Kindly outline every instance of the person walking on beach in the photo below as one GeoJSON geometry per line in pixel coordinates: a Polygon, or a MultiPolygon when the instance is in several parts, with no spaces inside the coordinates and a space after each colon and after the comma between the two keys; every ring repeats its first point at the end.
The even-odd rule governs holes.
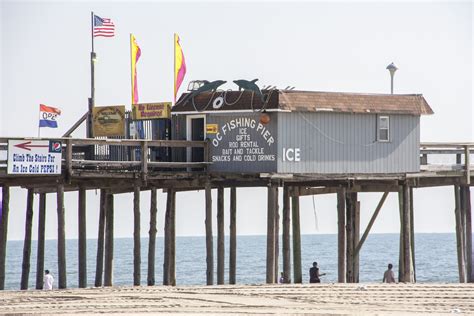
{"type": "Polygon", "coordinates": [[[52,275],[51,275],[49,270],[45,270],[44,280],[43,285],[43,290],[51,290],[53,289],[53,285],[54,279],[52,275]]]}
{"type": "Polygon", "coordinates": [[[320,276],[323,276],[327,274],[325,273],[320,274],[317,262],[313,262],[313,267],[309,269],[310,279],[310,283],[320,283],[320,276]]]}
{"type": "Polygon", "coordinates": [[[385,272],[383,278],[383,283],[395,283],[395,276],[393,271],[392,270],[393,266],[390,262],[390,264],[388,264],[388,268],[385,272]]]}

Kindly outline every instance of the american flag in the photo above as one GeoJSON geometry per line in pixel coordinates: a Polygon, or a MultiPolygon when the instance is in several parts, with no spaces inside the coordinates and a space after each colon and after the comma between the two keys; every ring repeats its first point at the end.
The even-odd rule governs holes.
{"type": "Polygon", "coordinates": [[[93,36],[96,37],[113,37],[114,35],[115,30],[115,26],[111,19],[107,18],[102,18],[96,15],[94,15],[94,19],[93,36]]]}

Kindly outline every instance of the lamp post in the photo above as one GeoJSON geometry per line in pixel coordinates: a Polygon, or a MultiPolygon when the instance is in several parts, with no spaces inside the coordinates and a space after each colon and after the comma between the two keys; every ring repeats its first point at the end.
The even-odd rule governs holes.
{"type": "Polygon", "coordinates": [[[394,75],[395,73],[398,69],[393,62],[387,66],[386,69],[389,70],[391,78],[391,94],[393,94],[393,87],[394,75]]]}

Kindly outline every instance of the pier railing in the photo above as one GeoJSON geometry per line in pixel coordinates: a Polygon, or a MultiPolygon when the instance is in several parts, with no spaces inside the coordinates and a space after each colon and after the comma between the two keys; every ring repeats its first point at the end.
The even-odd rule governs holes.
{"type": "Polygon", "coordinates": [[[205,141],[161,140],[104,139],[47,138],[0,138],[0,171],[7,169],[7,160],[8,140],[14,140],[27,142],[42,141],[60,141],[62,145],[62,171],[71,177],[75,172],[92,171],[101,172],[99,171],[140,172],[144,178],[149,171],[165,171],[182,170],[205,171],[210,164],[209,154],[209,143],[205,141]],[[192,156],[186,153],[194,149],[201,149],[202,153],[200,161],[191,161],[187,158],[192,156]],[[160,149],[167,151],[166,157],[171,157],[168,162],[161,156],[155,153],[160,149]],[[173,151],[181,150],[179,154],[173,154],[173,151]]]}
{"type": "Polygon", "coordinates": [[[470,182],[471,171],[472,167],[470,161],[470,156],[474,151],[474,143],[470,142],[451,143],[444,143],[424,142],[420,144],[420,167],[421,171],[434,172],[464,172],[466,179],[466,183],[469,184],[470,182]]]}

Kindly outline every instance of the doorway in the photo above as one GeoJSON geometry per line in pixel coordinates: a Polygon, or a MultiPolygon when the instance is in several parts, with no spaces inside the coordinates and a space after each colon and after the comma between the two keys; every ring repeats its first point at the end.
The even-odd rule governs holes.
{"type": "MultiPolygon", "coordinates": [[[[205,115],[194,115],[192,116],[188,116],[187,121],[187,139],[194,141],[203,141],[205,138],[205,115]]],[[[200,147],[201,148],[188,148],[188,161],[195,162],[204,162],[204,148],[200,147]]]]}

